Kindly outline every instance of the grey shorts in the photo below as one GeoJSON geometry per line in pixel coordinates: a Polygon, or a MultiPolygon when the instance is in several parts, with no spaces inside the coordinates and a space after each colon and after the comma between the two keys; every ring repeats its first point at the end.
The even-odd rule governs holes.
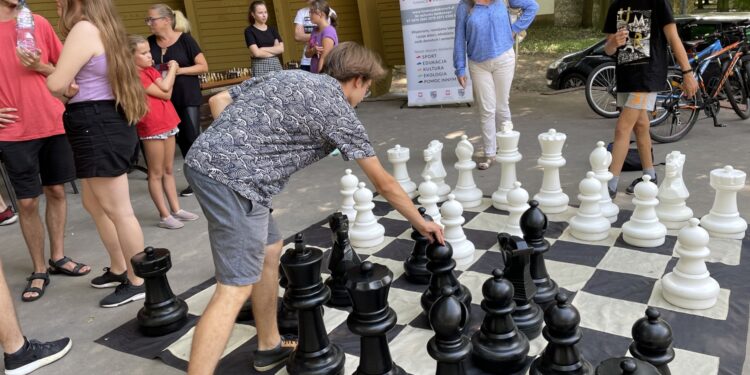
{"type": "Polygon", "coordinates": [[[276,243],[282,239],[281,234],[267,207],[254,203],[223,184],[197,172],[186,165],[184,169],[186,178],[192,188],[208,222],[209,237],[215,268],[215,277],[219,283],[232,286],[244,286],[257,283],[261,277],[266,245],[276,243]]]}
{"type": "Polygon", "coordinates": [[[657,97],[657,92],[641,92],[623,93],[617,92],[617,108],[631,108],[641,110],[654,111],[657,97]]]}

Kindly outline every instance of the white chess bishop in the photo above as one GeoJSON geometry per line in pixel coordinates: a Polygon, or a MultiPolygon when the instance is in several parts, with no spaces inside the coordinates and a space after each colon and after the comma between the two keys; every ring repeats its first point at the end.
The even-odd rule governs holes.
{"type": "Polygon", "coordinates": [[[591,153],[589,157],[589,162],[597,180],[601,183],[601,187],[599,204],[603,215],[611,223],[616,223],[619,212],[619,207],[613,203],[608,190],[608,182],[613,178],[613,174],[609,170],[612,159],[611,153],[605,147],[605,143],[601,141],[596,143],[596,147],[591,153]]]}
{"type": "Polygon", "coordinates": [[[444,228],[445,240],[450,244],[453,249],[453,257],[457,265],[464,265],[469,264],[474,260],[475,246],[472,242],[468,240],[462,227],[465,221],[463,217],[463,208],[460,202],[458,202],[453,194],[449,194],[448,199],[440,209],[444,228]]]}
{"type": "Polygon", "coordinates": [[[520,219],[524,212],[530,208],[528,204],[529,198],[529,194],[522,186],[521,182],[515,181],[512,189],[507,194],[509,215],[507,217],[502,231],[509,234],[521,237],[523,236],[520,226],[520,219]]]}
{"type": "Polygon", "coordinates": [[[543,181],[540,191],[535,195],[533,199],[539,201],[539,208],[546,214],[550,214],[561,213],[567,210],[569,198],[563,191],[561,187],[560,180],[559,169],[565,165],[566,161],[562,156],[562,149],[566,140],[566,134],[562,133],[558,133],[554,128],[548,131],[539,135],[538,139],[542,152],[541,156],[538,160],[538,164],[543,170],[543,181]]]}
{"type": "Polygon", "coordinates": [[[432,180],[432,179],[429,175],[424,177],[425,180],[418,186],[419,193],[418,202],[426,209],[426,214],[430,215],[435,223],[441,224],[441,215],[437,205],[439,199],[437,193],[438,187],[432,180]]]}
{"type": "Polygon", "coordinates": [[[731,166],[726,166],[723,168],[712,170],[710,174],[710,185],[716,190],[714,202],[709,214],[702,217],[700,222],[701,226],[707,230],[712,237],[734,239],[744,239],[747,227],[747,223],[739,214],[737,203],[737,192],[745,187],[746,173],[735,169],[731,166]]]}
{"type": "Polygon", "coordinates": [[[461,203],[464,208],[472,208],[481,205],[483,195],[481,190],[477,188],[476,184],[473,177],[473,171],[476,166],[475,162],[471,160],[474,152],[474,148],[466,135],[462,135],[461,139],[458,143],[455,152],[458,160],[454,165],[458,173],[458,178],[456,186],[452,193],[457,201],[461,203]]]}
{"type": "Polygon", "coordinates": [[[709,242],[709,233],[697,225],[701,222],[695,218],[690,218],[687,226],[678,231],[678,242],[675,250],[680,257],[673,271],[662,278],[661,284],[663,297],[670,303],[681,308],[698,310],[711,308],[716,304],[720,291],[720,287],[717,281],[711,277],[704,260],[711,254],[707,246],[709,242]]]}
{"type": "Polygon", "coordinates": [[[410,198],[414,198],[418,195],[416,183],[412,181],[408,173],[407,164],[410,158],[410,149],[406,147],[402,147],[397,144],[396,146],[388,150],[387,149],[388,160],[393,166],[393,176],[410,198]]]}
{"type": "Polygon", "coordinates": [[[659,202],[657,198],[658,188],[653,182],[652,184],[650,175],[644,175],[641,182],[636,185],[634,189],[635,196],[632,201],[635,206],[634,211],[629,220],[623,225],[622,230],[623,238],[625,242],[633,246],[648,248],[651,247],[657,247],[665,243],[667,229],[663,224],[659,222],[655,209],[659,202]]]}
{"type": "Polygon", "coordinates": [[[442,161],[442,157],[443,143],[437,140],[432,140],[428,145],[427,149],[423,150],[423,156],[426,163],[422,173],[422,177],[430,176],[432,178],[432,182],[436,184],[438,188],[438,202],[442,202],[446,200],[448,195],[451,191],[450,186],[445,183],[444,180],[447,174],[442,161]]]}
{"type": "Polygon", "coordinates": [[[603,216],[600,205],[601,197],[601,182],[595,178],[595,172],[589,171],[584,179],[580,182],[579,187],[580,194],[577,196],[580,202],[580,206],[575,216],[570,221],[570,234],[575,238],[586,241],[600,241],[606,239],[609,235],[611,224],[609,220],[603,216]]]}
{"type": "Polygon", "coordinates": [[[355,203],[354,207],[357,212],[356,218],[349,232],[350,241],[353,247],[360,248],[368,248],[377,246],[384,242],[385,238],[384,236],[385,230],[383,226],[377,222],[377,218],[372,211],[375,206],[373,202],[373,192],[366,188],[364,182],[360,182],[357,189],[354,194],[354,199],[355,203]]]}
{"type": "Polygon", "coordinates": [[[354,207],[355,202],[353,197],[354,193],[357,189],[359,182],[358,178],[352,174],[352,169],[346,169],[345,174],[340,181],[340,193],[342,197],[342,204],[340,210],[343,214],[347,215],[348,220],[353,223],[356,218],[356,211],[354,207]]]}
{"type": "Polygon", "coordinates": [[[659,188],[657,197],[660,202],[656,209],[657,216],[662,223],[669,229],[680,229],[687,225],[689,219],[693,218],[693,212],[686,204],[689,193],[683,179],[683,170],[686,156],[678,151],[674,151],[666,156],[666,176],[659,188]]]}
{"type": "Polygon", "coordinates": [[[492,195],[493,206],[498,209],[504,210],[508,209],[507,193],[514,188],[514,184],[517,180],[516,171],[516,164],[522,159],[522,155],[518,150],[518,145],[521,134],[517,131],[513,130],[513,123],[509,121],[504,121],[501,126],[501,131],[496,133],[496,142],[498,146],[498,152],[494,160],[501,164],[501,176],[498,188],[492,195]]]}

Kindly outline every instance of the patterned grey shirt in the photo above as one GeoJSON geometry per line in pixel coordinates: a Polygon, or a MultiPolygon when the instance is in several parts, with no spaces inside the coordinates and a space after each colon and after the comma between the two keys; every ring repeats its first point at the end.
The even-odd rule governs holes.
{"type": "Polygon", "coordinates": [[[206,131],[198,137],[186,157],[186,164],[196,171],[229,187],[248,199],[270,208],[273,196],[281,191],[292,174],[325,157],[337,147],[345,160],[359,159],[376,156],[364,128],[346,99],[338,81],[330,76],[313,74],[299,70],[290,70],[271,73],[266,76],[249,80],[228,90],[234,102],[229,105],[206,131]]]}

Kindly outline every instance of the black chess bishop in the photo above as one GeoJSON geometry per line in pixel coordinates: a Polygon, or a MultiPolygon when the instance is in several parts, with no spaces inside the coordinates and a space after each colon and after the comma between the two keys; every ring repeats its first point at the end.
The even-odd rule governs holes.
{"type": "Polygon", "coordinates": [[[144,306],[137,314],[137,320],[141,331],[148,336],[162,336],[176,331],[182,328],[187,322],[188,308],[186,303],[175,295],[172,291],[167,278],[167,272],[172,267],[169,249],[147,247],[144,251],[132,257],[131,262],[135,274],[144,279],[146,292],[144,306]]]}
{"type": "Polygon", "coordinates": [[[328,267],[331,276],[326,280],[326,284],[331,290],[331,297],[328,302],[328,306],[343,307],[351,306],[352,303],[346,288],[346,277],[348,269],[358,266],[361,262],[360,258],[351,246],[348,235],[349,227],[348,217],[344,214],[340,212],[335,212],[329,219],[329,225],[332,232],[332,239],[333,245],[331,251],[328,267]]]}
{"type": "Polygon", "coordinates": [[[469,320],[469,309],[455,297],[453,289],[447,286],[441,289],[441,295],[432,306],[428,314],[429,322],[436,335],[428,341],[427,348],[428,354],[437,361],[436,375],[464,375],[466,371],[464,363],[471,353],[472,347],[470,339],[461,333],[469,320]]]}
{"type": "Polygon", "coordinates": [[[555,281],[550,277],[545,264],[544,254],[550,250],[550,244],[544,237],[548,224],[548,220],[546,216],[539,207],[539,203],[535,200],[531,200],[529,203],[530,208],[525,211],[520,219],[520,225],[523,237],[527,244],[534,249],[530,259],[530,273],[537,290],[533,300],[541,307],[543,311],[554,303],[556,295],[559,289],[555,281]]]}
{"type": "Polygon", "coordinates": [[[498,234],[498,240],[505,264],[504,275],[512,284],[514,288],[514,299],[516,306],[512,314],[513,319],[517,327],[531,340],[537,337],[541,334],[544,316],[542,310],[534,301],[536,287],[530,273],[530,257],[534,250],[522,238],[504,233],[498,234]]]}
{"type": "Polygon", "coordinates": [[[646,311],[646,316],[636,321],[632,328],[632,332],[633,341],[629,348],[631,355],[636,358],[647,362],[656,367],[662,375],[671,375],[668,365],[675,357],[675,353],[672,345],[673,337],[671,326],[667,322],[660,318],[661,315],[657,309],[649,306],[646,311]]]}
{"type": "MultiPolygon", "coordinates": [[[[409,282],[417,284],[428,284],[430,279],[431,274],[427,267],[428,260],[427,255],[427,248],[430,242],[429,238],[423,235],[413,227],[412,228],[411,238],[414,240],[414,245],[411,254],[404,262],[404,275],[409,282]]],[[[433,221],[432,217],[426,213],[426,209],[424,207],[420,207],[418,211],[425,221],[433,221]]]]}

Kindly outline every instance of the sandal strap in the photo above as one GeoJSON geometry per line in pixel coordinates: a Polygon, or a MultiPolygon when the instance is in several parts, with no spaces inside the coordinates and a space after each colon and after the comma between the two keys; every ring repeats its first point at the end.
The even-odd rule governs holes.
{"type": "Polygon", "coordinates": [[[65,256],[64,257],[58,260],[53,262],[50,258],[49,261],[50,266],[58,268],[62,268],[63,266],[69,262],[77,263],[72,261],[69,257],[65,256]]]}
{"type": "Polygon", "coordinates": [[[23,293],[36,293],[40,296],[43,292],[43,290],[37,287],[28,287],[24,289],[23,293]]]}
{"type": "Polygon", "coordinates": [[[28,278],[27,276],[27,281],[31,281],[39,279],[40,280],[45,280],[45,282],[49,282],[49,274],[45,272],[46,273],[32,273],[28,278]]]}

